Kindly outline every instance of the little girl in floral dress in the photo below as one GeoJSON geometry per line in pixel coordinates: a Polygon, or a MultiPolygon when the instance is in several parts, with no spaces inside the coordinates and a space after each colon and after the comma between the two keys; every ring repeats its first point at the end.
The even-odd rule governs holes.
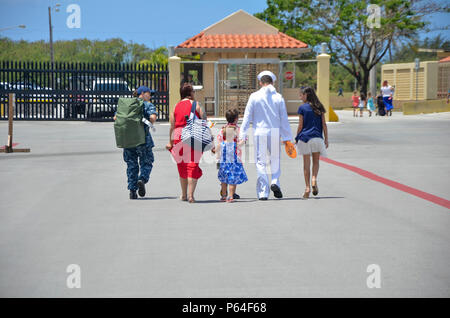
{"type": "Polygon", "coordinates": [[[242,164],[240,157],[240,151],[238,147],[238,132],[237,123],[239,116],[239,111],[236,109],[226,111],[226,117],[228,124],[222,128],[220,142],[215,150],[219,165],[218,178],[221,183],[221,201],[234,202],[237,185],[248,181],[248,179],[242,164]]]}

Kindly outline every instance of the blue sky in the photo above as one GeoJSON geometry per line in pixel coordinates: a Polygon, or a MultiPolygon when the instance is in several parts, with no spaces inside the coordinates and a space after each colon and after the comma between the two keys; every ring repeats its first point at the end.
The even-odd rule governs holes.
{"type": "Polygon", "coordinates": [[[252,14],[258,12],[263,11],[266,6],[266,0],[228,0],[224,1],[210,0],[191,0],[187,1],[175,0],[128,0],[122,1],[86,0],[0,0],[1,7],[0,18],[0,28],[21,24],[25,24],[28,28],[11,30],[2,32],[1,36],[7,36],[15,40],[21,39],[32,40],[49,39],[48,16],[48,6],[61,3],[61,12],[52,13],[54,40],[67,40],[79,38],[104,39],[119,37],[128,42],[142,43],[152,48],[179,44],[188,38],[198,33],[203,29],[237,10],[242,9],[252,14]],[[81,29],[69,29],[66,25],[66,20],[69,15],[66,11],[67,6],[72,3],[77,3],[81,9],[81,29]]]}
{"type": "MultiPolygon", "coordinates": [[[[203,29],[237,10],[242,9],[252,14],[263,11],[266,6],[266,0],[190,0],[186,1],[176,0],[120,0],[0,0],[0,29],[25,23],[27,29],[17,29],[0,32],[0,36],[6,36],[15,40],[23,39],[32,41],[37,40],[43,40],[48,41],[49,37],[47,6],[61,3],[60,11],[52,14],[54,30],[54,40],[68,40],[80,38],[97,39],[102,40],[115,37],[121,38],[128,42],[142,43],[151,48],[179,44],[188,38],[198,33],[203,29]],[[66,20],[69,15],[66,11],[68,5],[74,3],[81,7],[81,29],[69,29],[66,25],[66,20]]],[[[449,25],[449,14],[440,14],[433,18],[434,23],[441,26],[449,25]]],[[[449,31],[440,31],[444,35],[448,35],[449,31]]]]}

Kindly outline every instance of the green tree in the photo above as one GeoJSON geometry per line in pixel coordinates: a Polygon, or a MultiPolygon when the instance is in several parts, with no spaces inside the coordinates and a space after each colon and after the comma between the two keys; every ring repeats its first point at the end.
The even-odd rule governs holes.
{"type": "MultiPolygon", "coordinates": [[[[138,63],[145,60],[152,64],[167,64],[167,49],[163,47],[153,50],[141,44],[131,43],[127,43],[119,38],[115,38],[102,41],[83,39],[78,39],[70,41],[55,41],[54,46],[55,62],[62,62],[99,63],[118,63],[129,62],[138,63]]],[[[26,41],[13,41],[7,38],[0,38],[0,60],[19,61],[29,61],[50,62],[49,44],[43,41],[28,42],[26,41]]]]}
{"type": "Polygon", "coordinates": [[[151,59],[151,55],[153,54],[152,50],[142,44],[130,43],[128,46],[128,54],[127,52],[128,61],[137,63],[143,60],[150,59],[151,59]]]}
{"type": "Polygon", "coordinates": [[[144,65],[144,67],[149,68],[150,65],[162,65],[166,66],[168,63],[168,52],[167,48],[163,47],[154,50],[147,59],[142,60],[138,63],[141,65],[144,65]]]}
{"type": "Polygon", "coordinates": [[[418,58],[422,61],[429,60],[438,60],[436,52],[421,52],[420,49],[441,49],[446,51],[450,51],[450,41],[445,39],[439,34],[434,37],[427,37],[422,40],[415,38],[407,42],[402,43],[394,52],[393,56],[391,58],[390,62],[394,63],[405,62],[414,62],[414,58],[418,58]]]}
{"type": "Polygon", "coordinates": [[[161,47],[154,50],[147,59],[141,61],[140,63],[143,64],[150,64],[167,65],[168,63],[168,51],[166,47],[161,47]]]}
{"type": "Polygon", "coordinates": [[[332,57],[332,62],[338,64],[356,79],[362,92],[366,93],[369,79],[369,71],[381,61],[394,41],[417,36],[418,31],[424,28],[426,24],[424,17],[431,13],[444,10],[440,5],[420,0],[376,0],[370,1],[348,0],[267,0],[267,8],[255,16],[273,25],[283,32],[313,46],[325,42],[332,57]],[[380,9],[380,27],[373,27],[373,18],[368,10],[368,4],[376,4],[380,9]]]}

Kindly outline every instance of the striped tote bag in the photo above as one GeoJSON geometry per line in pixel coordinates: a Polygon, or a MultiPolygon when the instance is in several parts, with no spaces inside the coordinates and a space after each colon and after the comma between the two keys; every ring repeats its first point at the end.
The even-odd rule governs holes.
{"type": "Polygon", "coordinates": [[[199,119],[195,114],[196,105],[198,104],[194,100],[192,107],[186,126],[182,129],[181,138],[183,143],[190,146],[193,150],[204,152],[212,149],[213,145],[213,139],[211,131],[207,124],[206,120],[199,119]]]}

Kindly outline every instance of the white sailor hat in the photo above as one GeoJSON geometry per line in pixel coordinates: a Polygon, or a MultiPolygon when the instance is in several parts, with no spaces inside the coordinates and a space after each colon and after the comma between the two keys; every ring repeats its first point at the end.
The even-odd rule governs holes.
{"type": "Polygon", "coordinates": [[[273,82],[277,81],[276,80],[276,76],[270,71],[267,70],[263,71],[257,75],[257,79],[260,80],[261,80],[261,77],[267,75],[271,77],[273,82]]]}

